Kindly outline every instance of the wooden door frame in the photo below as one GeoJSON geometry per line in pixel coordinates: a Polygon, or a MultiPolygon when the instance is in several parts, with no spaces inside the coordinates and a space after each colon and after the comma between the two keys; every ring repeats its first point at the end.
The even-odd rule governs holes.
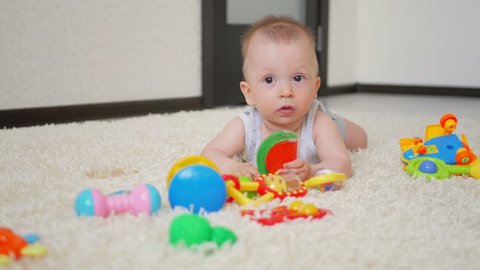
{"type": "MultiPolygon", "coordinates": [[[[223,58],[228,52],[225,39],[226,34],[226,21],[227,5],[226,0],[202,0],[201,18],[202,26],[202,85],[203,105],[208,108],[211,107],[225,105],[225,101],[220,99],[219,91],[223,91],[224,80],[222,72],[224,65],[223,58]]],[[[328,26],[329,0],[306,0],[306,24],[313,32],[316,36],[318,26],[322,26],[322,39],[321,46],[322,50],[318,53],[320,74],[322,78],[322,89],[318,92],[322,95],[328,93],[327,87],[328,47],[328,26]]]]}

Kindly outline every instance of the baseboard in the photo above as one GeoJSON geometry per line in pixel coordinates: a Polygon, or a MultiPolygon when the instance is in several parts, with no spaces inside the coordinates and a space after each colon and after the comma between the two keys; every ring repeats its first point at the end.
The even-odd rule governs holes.
{"type": "Polygon", "coordinates": [[[167,99],[140,101],[103,103],[98,104],[76,105],[18,109],[4,110],[0,110],[0,128],[8,128],[58,123],[115,118],[133,116],[146,115],[152,113],[156,113],[173,112],[183,110],[203,109],[203,101],[201,97],[194,97],[192,98],[167,99]]]}
{"type": "Polygon", "coordinates": [[[400,94],[423,95],[432,95],[455,96],[476,97],[480,97],[480,88],[454,87],[419,86],[399,85],[390,85],[368,84],[350,84],[352,85],[330,86],[325,89],[320,89],[319,96],[325,96],[341,94],[359,93],[400,94]]]}
{"type": "Polygon", "coordinates": [[[322,87],[318,93],[318,96],[328,96],[342,94],[346,94],[358,92],[357,91],[356,85],[352,84],[353,85],[348,85],[336,86],[323,88],[322,87]]]}
{"type": "Polygon", "coordinates": [[[359,84],[355,86],[356,92],[365,93],[381,93],[404,94],[433,95],[456,96],[480,97],[480,88],[453,87],[442,87],[428,86],[388,85],[359,84]]]}

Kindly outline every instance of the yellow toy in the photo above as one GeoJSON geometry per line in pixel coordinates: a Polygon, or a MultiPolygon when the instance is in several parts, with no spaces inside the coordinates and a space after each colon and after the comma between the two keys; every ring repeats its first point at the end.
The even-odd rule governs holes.
{"type": "Polygon", "coordinates": [[[403,153],[402,158],[403,163],[408,164],[411,159],[418,157],[432,157],[440,159],[451,165],[467,165],[473,162],[477,158],[469,146],[466,135],[462,133],[460,138],[456,135],[452,133],[456,128],[458,122],[456,116],[452,114],[445,114],[440,120],[440,124],[436,124],[428,125],[425,131],[425,140],[417,137],[411,138],[404,138],[400,139],[400,145],[403,153]]]}
{"type": "Polygon", "coordinates": [[[456,128],[458,120],[457,119],[455,115],[451,114],[444,114],[440,120],[440,124],[436,124],[428,125],[426,129],[425,136],[425,140],[429,140],[436,137],[452,134],[453,132],[456,128]]]}
{"type": "Polygon", "coordinates": [[[204,165],[213,169],[217,172],[220,173],[220,171],[214,162],[203,156],[199,155],[191,155],[183,158],[179,160],[173,165],[168,173],[167,178],[167,187],[169,187],[171,181],[175,174],[182,169],[189,166],[194,165],[204,165]]]}
{"type": "Polygon", "coordinates": [[[417,137],[400,139],[400,146],[403,153],[401,159],[405,165],[405,170],[411,175],[421,175],[428,178],[443,179],[449,178],[453,174],[462,174],[467,175],[480,180],[480,162],[469,146],[466,136],[462,133],[460,138],[452,132],[456,129],[458,121],[455,115],[451,114],[444,114],[440,120],[440,124],[428,125],[425,132],[425,140],[417,137]]]}
{"type": "MultiPolygon", "coordinates": [[[[230,201],[234,200],[239,204],[243,206],[248,205],[258,205],[262,203],[270,201],[276,198],[283,200],[286,196],[301,197],[306,195],[308,188],[318,188],[322,191],[325,191],[327,185],[333,187],[340,184],[347,179],[346,174],[332,172],[328,172],[313,177],[305,181],[293,180],[289,180],[284,176],[270,173],[261,176],[256,179],[243,179],[247,181],[241,181],[241,177],[226,174],[221,176],[224,179],[226,191],[230,201]],[[257,198],[250,198],[244,193],[253,192],[261,196],[257,198]]],[[[211,168],[218,173],[219,169],[212,161],[205,157],[197,155],[191,155],[178,160],[171,168],[167,176],[167,184],[170,193],[170,183],[175,175],[181,170],[194,165],[203,165],[211,168]]]]}
{"type": "Polygon", "coordinates": [[[300,197],[305,196],[307,192],[307,188],[313,188],[317,187],[322,191],[334,189],[342,182],[347,179],[346,175],[329,171],[324,171],[320,174],[305,181],[295,176],[283,175],[277,174],[278,170],[282,168],[285,163],[295,159],[297,156],[297,133],[283,130],[271,134],[263,141],[259,147],[257,154],[257,167],[262,175],[253,181],[239,181],[240,178],[233,175],[223,175],[226,184],[228,196],[234,200],[242,206],[251,204],[256,205],[278,198],[282,200],[286,197],[300,197]],[[246,192],[256,192],[260,197],[254,200],[243,194],[246,192]]]}
{"type": "Polygon", "coordinates": [[[239,204],[243,206],[250,205],[257,206],[262,203],[270,201],[276,198],[282,200],[286,197],[304,197],[307,193],[307,188],[312,188],[321,187],[322,185],[334,183],[341,183],[347,179],[346,175],[341,173],[326,173],[311,178],[303,182],[301,181],[286,181],[283,176],[275,174],[262,175],[253,181],[246,182],[244,181],[240,181],[238,177],[233,175],[223,175],[225,182],[228,196],[232,198],[239,204]],[[256,192],[261,196],[257,199],[252,199],[245,195],[244,192],[252,192],[256,192]]]}

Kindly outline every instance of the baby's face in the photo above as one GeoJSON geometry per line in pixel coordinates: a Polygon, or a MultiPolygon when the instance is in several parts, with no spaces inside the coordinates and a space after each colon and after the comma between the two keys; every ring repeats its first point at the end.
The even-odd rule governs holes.
{"type": "Polygon", "coordinates": [[[320,79],[317,74],[317,61],[314,49],[305,36],[296,40],[276,42],[272,41],[257,33],[251,39],[245,59],[244,68],[246,82],[242,82],[241,87],[248,104],[254,105],[262,115],[263,119],[282,129],[291,129],[301,123],[309,109],[310,105],[315,98],[320,85],[320,79]]]}

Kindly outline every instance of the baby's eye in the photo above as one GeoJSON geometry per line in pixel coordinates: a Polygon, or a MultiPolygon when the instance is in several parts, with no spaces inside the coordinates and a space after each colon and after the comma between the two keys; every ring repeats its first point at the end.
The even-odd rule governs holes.
{"type": "Polygon", "coordinates": [[[274,79],[273,77],[269,76],[267,77],[265,77],[264,80],[265,83],[269,84],[273,83],[274,79]]]}
{"type": "Polygon", "coordinates": [[[293,78],[295,82],[300,82],[305,78],[301,75],[295,75],[297,76],[293,76],[295,77],[293,78]]]}

